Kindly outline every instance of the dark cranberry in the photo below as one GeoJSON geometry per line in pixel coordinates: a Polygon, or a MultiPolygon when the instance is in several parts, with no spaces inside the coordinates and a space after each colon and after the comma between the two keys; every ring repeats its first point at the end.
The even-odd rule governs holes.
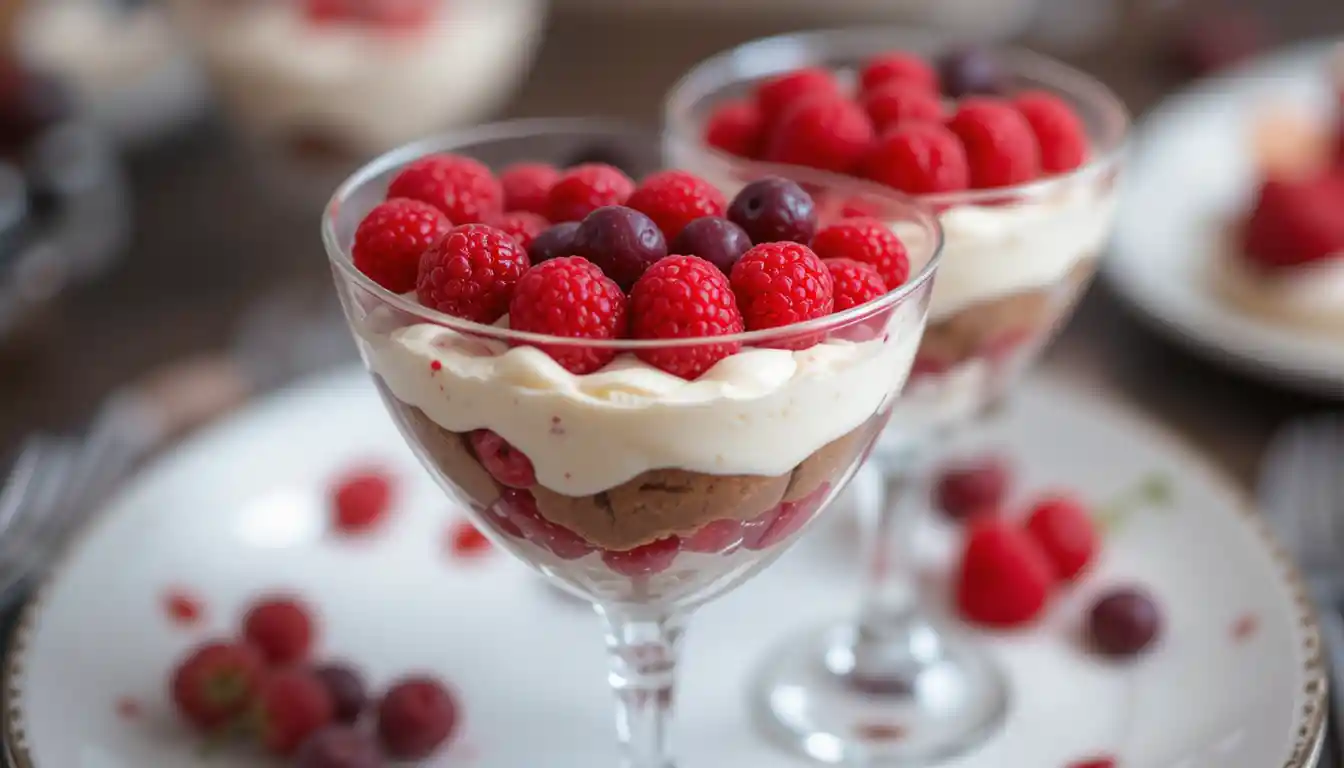
{"type": "Polygon", "coordinates": [[[329,726],[307,739],[297,753],[293,765],[297,768],[382,768],[386,764],[376,741],[368,733],[346,726],[329,726]]]}
{"type": "Polygon", "coordinates": [[[629,153],[619,147],[609,143],[596,143],[582,148],[567,158],[565,162],[561,163],[561,167],[572,167],[585,164],[603,164],[612,166],[631,176],[639,177],[638,168],[629,153]]]}
{"type": "Polygon", "coordinates": [[[590,260],[599,267],[627,293],[647,268],[668,254],[665,238],[658,226],[645,214],[623,206],[608,206],[593,211],[580,224],[575,237],[576,253],[590,260]]]}
{"type": "Polygon", "coordinates": [[[734,198],[728,210],[728,218],[743,229],[755,244],[789,241],[805,244],[810,242],[817,229],[817,211],[813,198],[796,183],[782,178],[766,178],[748,184],[734,198]]]}
{"type": "Polygon", "coordinates": [[[1010,482],[1009,469],[1001,458],[994,456],[985,456],[945,468],[935,481],[933,497],[934,505],[951,519],[963,520],[977,514],[995,512],[1004,499],[1010,482]]]}
{"type": "Polygon", "coordinates": [[[743,229],[727,219],[716,217],[702,217],[687,224],[673,241],[669,249],[671,253],[697,256],[712,263],[726,274],[730,274],[733,267],[740,258],[752,245],[751,239],[743,229]]]}
{"type": "Polygon", "coordinates": [[[1007,88],[1007,74],[993,53],[982,48],[970,47],[949,52],[938,60],[938,69],[943,93],[952,98],[959,98],[970,95],[993,95],[1003,93],[1007,88]]]}
{"type": "Polygon", "coordinates": [[[1088,638],[1092,647],[1103,655],[1114,658],[1125,658],[1135,656],[1149,647],[1160,634],[1162,619],[1157,605],[1148,595],[1136,589],[1127,588],[1116,590],[1102,596],[1094,605],[1088,615],[1087,628],[1088,638]]]}
{"type": "Polygon", "coordinates": [[[314,673],[328,689],[333,701],[336,720],[343,723],[354,723],[363,711],[367,702],[367,687],[362,675],[350,665],[339,663],[330,663],[317,668],[314,673]]]}
{"type": "Polygon", "coordinates": [[[556,258],[575,255],[575,240],[579,227],[579,222],[563,222],[552,226],[538,234],[527,247],[530,262],[534,265],[556,258]]]}
{"type": "Polygon", "coordinates": [[[394,685],[386,694],[379,706],[377,729],[383,748],[388,755],[399,760],[418,760],[429,756],[451,737],[457,726],[457,705],[449,691],[437,680],[417,677],[407,679],[394,685]]]}

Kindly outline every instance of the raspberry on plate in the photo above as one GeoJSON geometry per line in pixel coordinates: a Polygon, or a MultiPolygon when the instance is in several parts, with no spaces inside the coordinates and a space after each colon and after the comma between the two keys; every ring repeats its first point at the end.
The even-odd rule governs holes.
{"type": "Polygon", "coordinates": [[[398,760],[420,760],[426,758],[450,739],[458,725],[458,706],[453,696],[441,682],[427,677],[411,677],[394,684],[384,696],[378,707],[377,732],[386,754],[398,760]]]}
{"type": "Polygon", "coordinates": [[[761,111],[754,101],[729,101],[719,105],[710,116],[706,124],[704,139],[707,144],[734,155],[746,158],[757,158],[761,152],[764,132],[764,123],[761,111]]]}
{"type": "Polygon", "coordinates": [[[503,214],[493,220],[490,225],[512,236],[524,250],[529,250],[532,243],[535,238],[550,227],[550,223],[543,216],[526,211],[512,211],[503,214]]]}
{"type": "Polygon", "coordinates": [[[286,756],[293,754],[309,737],[334,721],[334,707],[330,693],[322,681],[310,670],[298,666],[272,672],[262,685],[257,695],[256,722],[262,744],[272,754],[286,756]]]}
{"type": "Polygon", "coordinates": [[[536,484],[536,475],[532,464],[526,455],[519,451],[496,433],[486,428],[470,433],[469,440],[477,458],[495,480],[506,486],[516,488],[528,488],[536,484]]]}
{"type": "Polygon", "coordinates": [[[864,304],[886,294],[889,288],[878,273],[871,265],[847,258],[834,258],[823,260],[833,279],[834,312],[840,312],[864,304]]]}
{"type": "Polygon", "coordinates": [[[978,189],[989,189],[1010,186],[1028,182],[1038,177],[1041,171],[1040,149],[1030,124],[1024,116],[1008,102],[990,97],[970,97],[961,101],[948,126],[962,141],[969,162],[971,186],[978,189]]]}
{"type": "Polygon", "coordinates": [[[507,166],[498,176],[503,191],[505,212],[523,211],[545,216],[548,212],[548,198],[550,190],[561,174],[554,166],[544,163],[523,162],[507,166]]]}
{"type": "Polygon", "coordinates": [[[1041,167],[1045,174],[1061,174],[1078,168],[1086,161],[1088,153],[1088,137],[1082,121],[1070,105],[1064,99],[1044,91],[1031,91],[1017,95],[1012,102],[1030,125],[1040,149],[1041,167]]]}
{"type": "Polygon", "coordinates": [[[934,67],[919,56],[908,52],[894,51],[874,57],[867,62],[860,72],[860,87],[862,92],[866,93],[893,83],[901,83],[919,88],[936,97],[939,90],[939,77],[934,67]]]}
{"type": "MultiPolygon", "coordinates": [[[[630,295],[631,336],[636,339],[663,339],[700,338],[740,333],[745,328],[729,280],[714,264],[695,256],[673,255],[656,262],[636,283],[630,295]]],[[[720,360],[736,352],[739,345],[734,343],[638,350],[636,354],[642,360],[664,371],[689,380],[697,378],[720,360]]]]}
{"type": "Polygon", "coordinates": [[[707,216],[723,216],[727,207],[727,200],[718,188],[688,172],[675,170],[657,172],[645,178],[627,200],[628,207],[643,213],[653,220],[668,240],[675,238],[687,224],[696,219],[707,216]]]}
{"type": "MultiPolygon", "coordinates": [[[[510,308],[510,325],[513,330],[577,339],[611,340],[623,337],[626,323],[626,298],[617,284],[609,278],[593,263],[581,257],[562,257],[548,261],[529,270],[518,283],[510,308]]],[[[575,374],[591,373],[609,363],[615,354],[614,350],[581,345],[536,345],[563,367],[575,374]]]]}
{"type": "Polygon", "coordinates": [[[174,669],[170,685],[172,701],[181,715],[194,726],[206,730],[211,730],[228,724],[246,711],[251,704],[264,673],[264,661],[255,649],[245,644],[224,642],[211,642],[196,648],[174,669]]]}
{"type": "Polygon", "coordinates": [[[248,610],[243,620],[243,637],[252,646],[262,653],[268,663],[273,666],[285,666],[296,663],[307,657],[312,647],[315,634],[311,609],[296,599],[288,596],[275,596],[259,600],[248,610]]]}
{"type": "Polygon", "coordinates": [[[888,289],[893,289],[905,283],[909,275],[909,257],[905,246],[889,225],[874,218],[860,217],[842,220],[819,231],[812,240],[811,249],[822,259],[849,259],[870,265],[877,271],[888,289]]]}
{"type": "Polygon", "coordinates": [[[666,238],[655,222],[648,216],[631,208],[620,206],[607,206],[592,212],[581,223],[575,233],[573,247],[576,255],[583,256],[595,264],[623,290],[628,291],[648,267],[667,255],[666,238]]]}
{"type": "Polygon", "coordinates": [[[940,124],[916,122],[900,125],[876,141],[860,162],[861,176],[913,195],[921,195],[961,191],[970,187],[970,169],[965,149],[956,135],[940,124]]]}
{"type": "Polygon", "coordinates": [[[1326,259],[1344,250],[1344,217],[1339,214],[1344,208],[1344,168],[1331,174],[1303,180],[1269,180],[1262,184],[1243,231],[1243,247],[1247,258],[1259,267],[1270,269],[1290,268],[1326,259]]]}
{"type": "Polygon", "coordinates": [[[334,529],[344,533],[358,533],[367,530],[383,519],[389,509],[392,493],[392,483],[386,472],[375,470],[363,470],[342,478],[333,489],[331,500],[334,529]]]}
{"type": "Polygon", "coordinates": [[[527,252],[508,234],[481,223],[456,227],[422,256],[417,283],[417,295],[420,303],[427,307],[450,315],[485,324],[494,323],[507,312],[515,285],[530,265],[527,252]]]}
{"type": "Polygon", "coordinates": [[[832,72],[822,68],[803,68],[776,76],[762,83],[756,90],[756,102],[766,126],[771,126],[779,121],[783,114],[805,98],[817,96],[828,97],[840,96],[840,88],[832,72]]]}
{"type": "Polygon", "coordinates": [[[940,122],[944,115],[944,107],[936,94],[917,85],[901,81],[895,81],[864,92],[860,102],[879,137],[901,123],[913,121],[940,122]]]}
{"type": "Polygon", "coordinates": [[[802,100],[785,112],[770,132],[766,144],[765,159],[773,162],[810,167],[844,173],[852,171],[874,140],[873,126],[864,110],[852,100],[822,95],[802,100]]]}
{"type": "Polygon", "coordinates": [[[361,271],[387,290],[401,295],[414,289],[421,255],[449,231],[454,224],[440,211],[429,203],[408,199],[392,199],[378,205],[367,215],[356,230],[352,247],[353,264],[361,271]]]}
{"type": "Polygon", "coordinates": [[[960,615],[967,620],[980,625],[1002,628],[1012,628],[1026,625],[1040,616],[1048,603],[1055,581],[1051,564],[1034,540],[1010,522],[998,517],[975,517],[969,524],[956,582],[956,602],[960,615]]]}
{"type": "Polygon", "coordinates": [[[747,252],[732,269],[731,282],[747,330],[759,330],[785,326],[825,316],[833,310],[833,282],[830,272],[810,248],[796,243],[780,242],[757,245],[747,252]]]}
{"type": "Polygon", "coordinates": [[[634,182],[622,171],[610,165],[591,163],[575,166],[565,171],[552,187],[548,195],[547,210],[548,218],[554,222],[579,221],[600,207],[624,205],[635,188],[634,182]]]}
{"type": "Polygon", "coordinates": [[[423,157],[409,164],[394,177],[388,188],[387,199],[408,198],[427,203],[441,210],[455,226],[486,221],[502,212],[504,195],[502,187],[488,167],[473,159],[457,155],[441,154],[423,157]]]}
{"type": "Polygon", "coordinates": [[[1025,523],[1025,530],[1037,543],[1051,563],[1058,579],[1065,582],[1076,580],[1094,559],[1100,548],[1100,536],[1086,507],[1078,500],[1068,495],[1056,494],[1042,499],[1032,506],[1025,523]]]}

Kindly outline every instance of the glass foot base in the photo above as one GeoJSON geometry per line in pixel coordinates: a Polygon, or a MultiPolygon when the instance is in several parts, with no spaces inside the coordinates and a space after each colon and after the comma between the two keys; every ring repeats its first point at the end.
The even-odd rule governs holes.
{"type": "Polygon", "coordinates": [[[975,646],[928,630],[928,637],[911,636],[903,674],[875,680],[856,673],[853,646],[855,627],[845,625],[790,638],[775,650],[752,684],[752,714],[771,740],[823,763],[852,765],[933,766],[980,745],[997,730],[1006,717],[1009,696],[1007,684],[993,660],[975,646]]]}

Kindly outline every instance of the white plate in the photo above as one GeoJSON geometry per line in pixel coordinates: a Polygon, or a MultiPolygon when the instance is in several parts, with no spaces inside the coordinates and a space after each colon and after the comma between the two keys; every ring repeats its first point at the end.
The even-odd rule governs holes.
{"type": "Polygon", "coordinates": [[[1220,77],[1203,82],[1161,104],[1141,124],[1125,185],[1112,256],[1105,261],[1105,273],[1119,293],[1159,328],[1191,346],[1253,374],[1330,396],[1344,396],[1344,342],[1321,335],[1313,335],[1246,314],[1225,303],[1210,290],[1208,274],[1225,224],[1250,204],[1256,181],[1250,153],[1249,124],[1257,108],[1276,104],[1300,105],[1327,115],[1332,103],[1324,68],[1329,45],[1313,44],[1277,53],[1220,77]]]}
{"type": "MultiPolygon", "coordinates": [[[[361,371],[318,379],[260,404],[191,441],[132,482],[64,559],[26,614],[7,668],[5,729],[20,768],[172,768],[202,765],[196,746],[175,721],[162,693],[169,666],[192,644],[231,627],[248,595],[271,588],[297,588],[322,610],[327,651],[361,661],[376,683],[412,668],[437,671],[461,690],[467,719],[463,738],[435,766],[616,766],[601,640],[593,616],[496,551],[475,562],[453,559],[442,544],[451,508],[406,451],[361,371]],[[336,541],[324,534],[324,491],[341,469],[372,459],[385,462],[401,477],[401,501],[383,533],[357,541],[336,541]],[[186,588],[205,601],[206,628],[191,630],[167,620],[160,600],[172,588],[186,588]],[[138,703],[139,717],[118,712],[123,701],[138,703]]],[[[1157,469],[1173,474],[1177,497],[1173,511],[1136,516],[1114,536],[1095,574],[1036,630],[991,639],[1014,684],[1015,706],[1006,730],[957,767],[1015,766],[1051,768],[1100,754],[1116,755],[1125,768],[1268,768],[1305,766],[1320,740],[1324,690],[1316,629],[1295,575],[1231,487],[1159,431],[1115,410],[1039,382],[1027,390],[994,433],[1017,441],[1025,486],[1066,485],[1101,500],[1157,469]],[[1140,582],[1160,596],[1169,630],[1159,649],[1136,666],[1107,666],[1077,649],[1076,616],[1088,594],[1111,582],[1140,582]],[[1239,623],[1255,629],[1238,641],[1239,623]]],[[[687,766],[800,765],[764,743],[748,723],[743,687],[763,652],[800,623],[827,620],[851,604],[854,543],[847,515],[839,514],[761,577],[702,612],[688,640],[679,732],[687,766]]],[[[246,751],[218,754],[207,763],[218,768],[256,764],[246,751]]]]}

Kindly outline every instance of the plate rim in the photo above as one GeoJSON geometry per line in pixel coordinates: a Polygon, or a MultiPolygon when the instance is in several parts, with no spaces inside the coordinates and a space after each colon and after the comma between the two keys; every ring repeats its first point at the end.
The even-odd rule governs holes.
{"type": "MultiPolygon", "coordinates": [[[[1183,458],[1226,492],[1238,519],[1248,526],[1270,557],[1291,597],[1302,637],[1304,702],[1300,713],[1301,721],[1281,768],[1316,768],[1324,745],[1328,706],[1328,678],[1318,617],[1304,577],[1274,533],[1252,495],[1235,482],[1231,475],[1205,456],[1179,434],[1133,405],[1070,386],[1067,379],[1039,371],[1021,384],[1080,401],[1135,430],[1183,458]]],[[[53,559],[52,564],[20,611],[0,665],[0,741],[12,768],[39,768],[28,747],[26,729],[20,703],[24,694],[21,685],[37,620],[58,581],[82,548],[96,535],[106,517],[95,515],[93,521],[73,536],[53,559]]],[[[339,382],[368,376],[358,364],[311,376],[272,395],[254,401],[175,445],[170,451],[188,443],[204,440],[250,413],[256,413],[261,407],[308,390],[332,387],[339,382]]],[[[151,459],[128,480],[133,483],[141,474],[166,458],[163,454],[151,459]]],[[[127,486],[122,486],[98,506],[105,508],[115,502],[127,486]]]]}

